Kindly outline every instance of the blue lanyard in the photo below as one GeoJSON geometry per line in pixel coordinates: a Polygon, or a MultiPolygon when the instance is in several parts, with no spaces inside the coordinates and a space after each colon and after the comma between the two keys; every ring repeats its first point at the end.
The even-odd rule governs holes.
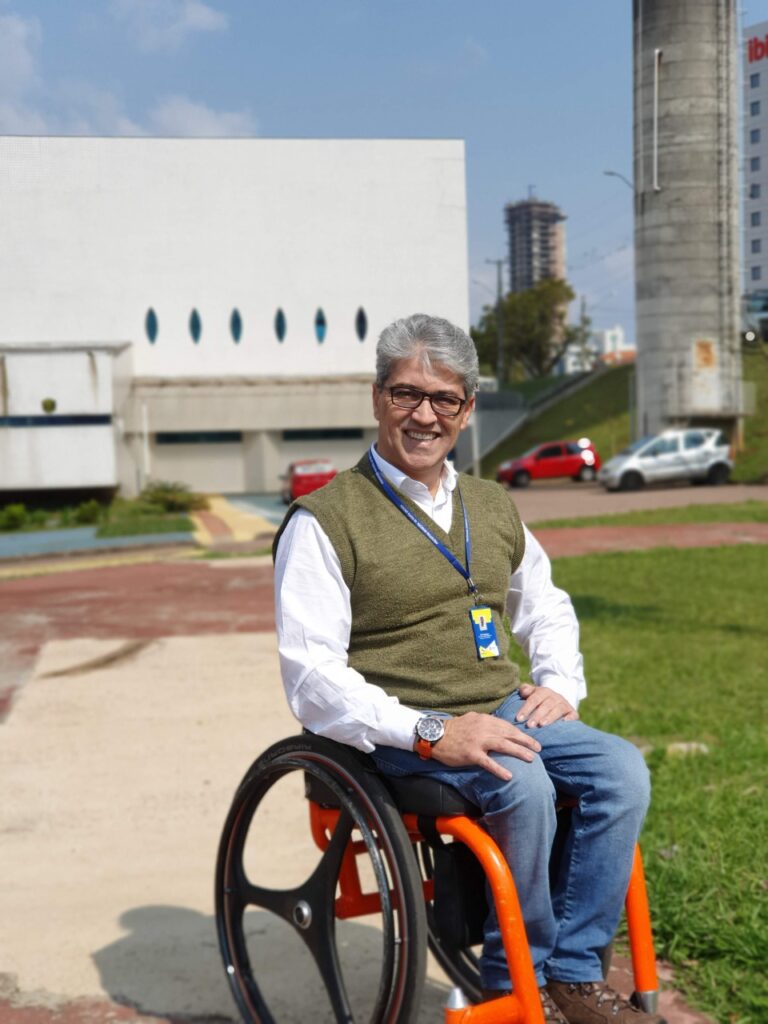
{"type": "Polygon", "coordinates": [[[462,576],[466,580],[469,593],[473,595],[476,604],[481,601],[479,591],[470,574],[471,542],[468,518],[460,490],[457,486],[457,491],[461,505],[464,528],[465,552],[466,569],[449,549],[416,517],[382,475],[369,449],[368,455],[369,463],[379,485],[388,498],[408,519],[413,525],[417,527],[462,576]]]}

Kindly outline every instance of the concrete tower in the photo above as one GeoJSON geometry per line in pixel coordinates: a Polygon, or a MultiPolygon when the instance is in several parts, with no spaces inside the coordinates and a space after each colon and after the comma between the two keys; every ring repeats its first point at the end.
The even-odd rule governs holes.
{"type": "Polygon", "coordinates": [[[675,424],[716,424],[735,429],[742,411],[739,295],[736,74],[737,20],[735,0],[633,0],[635,233],[638,364],[635,431],[644,435],[675,424]]]}

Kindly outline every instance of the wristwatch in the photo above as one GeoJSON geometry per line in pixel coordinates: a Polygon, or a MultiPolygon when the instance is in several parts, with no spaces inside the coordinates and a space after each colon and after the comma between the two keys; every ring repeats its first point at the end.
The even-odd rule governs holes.
{"type": "Polygon", "coordinates": [[[414,748],[420,758],[426,760],[431,758],[433,746],[443,737],[445,730],[445,720],[436,716],[424,716],[417,721],[415,728],[416,740],[414,748]]]}

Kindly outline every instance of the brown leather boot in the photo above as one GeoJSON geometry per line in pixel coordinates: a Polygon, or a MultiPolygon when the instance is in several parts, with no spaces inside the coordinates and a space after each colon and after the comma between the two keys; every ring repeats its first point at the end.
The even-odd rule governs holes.
{"type": "MultiPolygon", "coordinates": [[[[560,1011],[547,990],[547,985],[539,988],[545,1024],[568,1024],[568,1022],[560,1011]]],[[[496,999],[509,994],[509,990],[489,989],[491,990],[483,990],[483,996],[484,1000],[496,999]]]]}
{"type": "Polygon", "coordinates": [[[665,1019],[657,1014],[648,1013],[637,1008],[603,981],[580,983],[561,982],[549,980],[546,987],[551,997],[558,1007],[568,1024],[666,1024],[665,1019]]]}

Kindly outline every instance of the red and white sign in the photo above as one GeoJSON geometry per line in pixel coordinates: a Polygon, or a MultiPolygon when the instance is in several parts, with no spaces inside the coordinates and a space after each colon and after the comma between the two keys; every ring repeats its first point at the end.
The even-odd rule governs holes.
{"type": "Polygon", "coordinates": [[[763,39],[756,37],[751,38],[748,43],[748,60],[750,64],[768,57],[768,35],[763,39]]]}

